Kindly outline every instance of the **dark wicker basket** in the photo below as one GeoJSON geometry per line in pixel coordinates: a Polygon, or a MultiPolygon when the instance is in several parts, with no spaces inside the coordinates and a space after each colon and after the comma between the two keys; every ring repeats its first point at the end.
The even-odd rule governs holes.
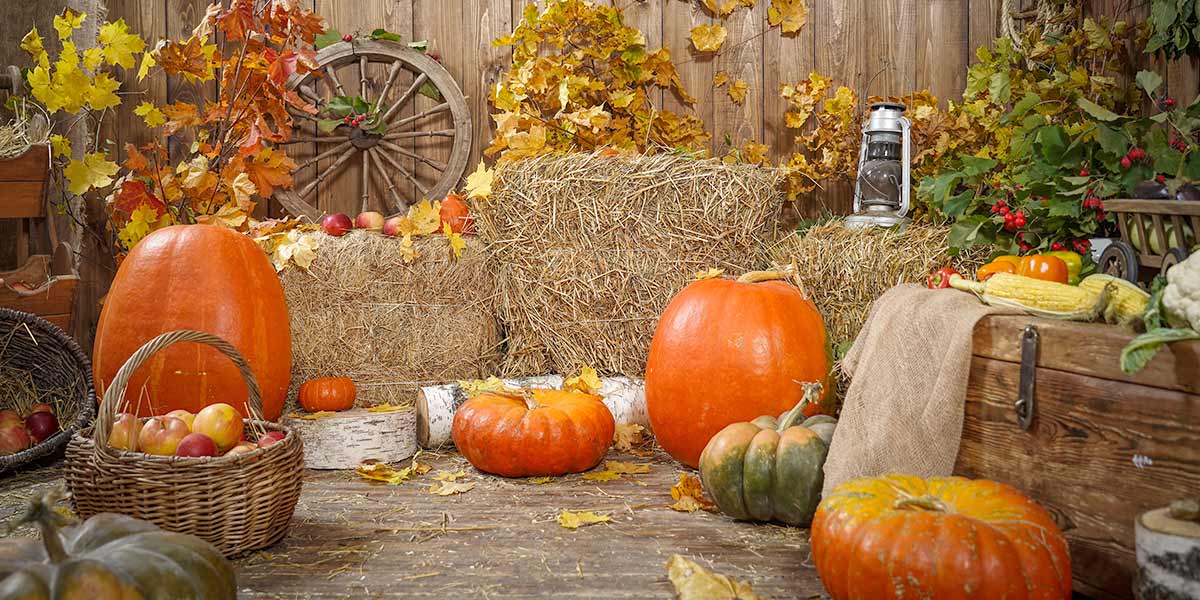
{"type": "MultiPolygon", "coordinates": [[[[90,361],[74,340],[58,327],[32,314],[0,307],[0,368],[28,372],[35,387],[40,391],[56,390],[53,405],[62,430],[44,441],[18,453],[0,456],[0,473],[6,473],[33,461],[61,453],[73,434],[87,427],[95,416],[96,402],[90,361]]],[[[30,407],[16,404],[32,404],[41,400],[30,399],[14,402],[6,392],[0,409],[13,409],[23,413],[30,407]]]]}
{"type": "Polygon", "coordinates": [[[63,471],[76,511],[82,519],[104,512],[123,514],[149,521],[166,530],[194,535],[210,542],[229,558],[272,545],[285,536],[301,491],[303,475],[303,444],[297,435],[284,427],[261,419],[262,405],[260,389],[247,363],[234,347],[215,335],[194,331],[175,331],[153,338],[131,356],[105,392],[94,428],[78,432],[69,443],[63,471]],[[247,431],[259,436],[269,431],[283,431],[287,437],[276,443],[242,455],[198,458],[152,455],[113,448],[106,444],[116,415],[121,408],[129,379],[140,366],[155,353],[178,342],[203,343],[218,349],[236,364],[247,385],[249,396],[247,404],[252,418],[244,420],[247,431]]]}

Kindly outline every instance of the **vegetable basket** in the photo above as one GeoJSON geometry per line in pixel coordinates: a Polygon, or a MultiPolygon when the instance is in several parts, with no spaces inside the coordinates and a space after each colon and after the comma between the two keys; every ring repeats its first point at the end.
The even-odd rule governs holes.
{"type": "Polygon", "coordinates": [[[104,395],[94,428],[75,434],[68,447],[64,472],[77,514],[82,518],[108,511],[141,518],[170,531],[195,535],[210,542],[229,557],[272,545],[284,537],[301,491],[303,468],[303,446],[298,436],[284,427],[261,419],[262,403],[260,389],[247,363],[230,344],[211,334],[194,331],[174,331],[154,338],[135,352],[121,368],[104,395]],[[152,455],[109,447],[107,440],[131,376],[151,355],[177,342],[195,342],[210,345],[229,357],[239,368],[248,388],[251,418],[245,420],[248,439],[278,430],[286,434],[283,440],[242,455],[200,458],[152,455]]]}
{"type": "Polygon", "coordinates": [[[96,399],[93,386],[91,362],[73,339],[56,326],[32,314],[0,307],[0,377],[10,380],[0,386],[0,409],[12,409],[22,414],[27,414],[33,404],[43,402],[51,405],[62,429],[42,442],[18,453],[0,456],[0,473],[8,472],[33,461],[56,454],[66,446],[72,435],[90,424],[95,413],[96,399]]]}

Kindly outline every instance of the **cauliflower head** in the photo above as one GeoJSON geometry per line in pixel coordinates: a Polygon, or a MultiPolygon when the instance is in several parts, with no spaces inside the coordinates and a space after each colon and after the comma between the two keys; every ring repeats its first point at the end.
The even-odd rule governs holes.
{"type": "Polygon", "coordinates": [[[1167,274],[1167,285],[1163,292],[1162,301],[1165,308],[1168,320],[1174,328],[1189,328],[1200,331],[1200,252],[1189,255],[1187,259],[1171,268],[1167,274]]]}

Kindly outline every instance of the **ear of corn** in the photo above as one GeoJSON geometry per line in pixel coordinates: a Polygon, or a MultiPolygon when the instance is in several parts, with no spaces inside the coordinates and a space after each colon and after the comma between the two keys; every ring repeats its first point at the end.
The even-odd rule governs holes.
{"type": "Polygon", "coordinates": [[[1070,285],[1036,279],[1008,273],[997,273],[984,282],[975,282],[956,276],[951,277],[951,287],[976,293],[982,301],[988,305],[1018,309],[1038,317],[1085,321],[1096,320],[1105,306],[1111,290],[1106,285],[1098,292],[1070,285]]]}
{"type": "Polygon", "coordinates": [[[1103,312],[1106,322],[1128,325],[1142,318],[1148,307],[1150,295],[1136,285],[1126,280],[1103,274],[1094,274],[1080,281],[1079,287],[1099,294],[1106,286],[1112,286],[1109,300],[1103,312]]]}

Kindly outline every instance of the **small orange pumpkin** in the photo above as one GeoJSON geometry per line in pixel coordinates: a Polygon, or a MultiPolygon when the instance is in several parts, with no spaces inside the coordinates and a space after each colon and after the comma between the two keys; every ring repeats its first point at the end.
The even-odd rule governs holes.
{"type": "Polygon", "coordinates": [[[442,223],[449,223],[453,232],[471,235],[475,233],[474,219],[470,214],[470,209],[460,195],[451,192],[443,200],[441,204],[440,217],[442,223]]]}
{"type": "Polygon", "coordinates": [[[299,404],[308,412],[331,411],[341,411],[353,408],[356,397],[356,386],[349,377],[330,377],[310,380],[301,385],[298,395],[299,404]]]}
{"type": "Polygon", "coordinates": [[[452,425],[452,438],[457,448],[471,464],[481,471],[508,477],[553,476],[584,471],[596,466],[604,456],[612,442],[615,429],[614,418],[599,396],[556,390],[526,390],[515,394],[485,393],[468,400],[456,412],[452,425]]]}

